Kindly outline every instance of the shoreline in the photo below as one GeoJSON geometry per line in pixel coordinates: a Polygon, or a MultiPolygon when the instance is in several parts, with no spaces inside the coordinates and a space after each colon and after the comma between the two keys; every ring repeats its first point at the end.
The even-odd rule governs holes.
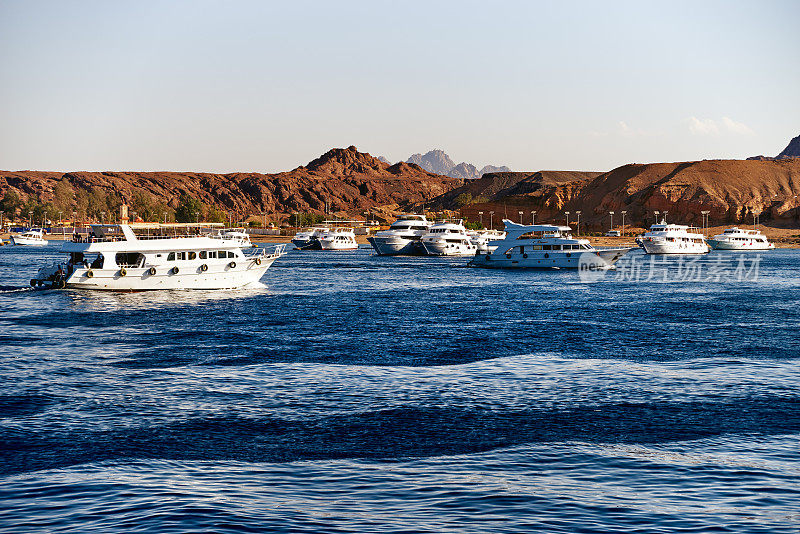
{"type": "MultiPolygon", "coordinates": [[[[760,229],[771,243],[775,244],[775,249],[800,249],[800,230],[796,229],[774,228],[766,228],[762,226],[760,229]]],[[[640,232],[630,234],[626,232],[626,236],[616,237],[577,235],[573,233],[574,238],[588,239],[593,246],[637,246],[633,240],[640,232]]],[[[251,242],[256,243],[291,243],[293,236],[285,235],[251,235],[251,242]]],[[[69,239],[71,235],[63,236],[59,234],[49,234],[44,238],[49,241],[62,241],[65,237],[69,239]]],[[[708,236],[716,235],[729,226],[724,227],[712,227],[707,232],[708,236]]],[[[360,245],[369,244],[366,235],[356,235],[356,242],[360,245]]],[[[3,241],[8,241],[12,233],[2,233],[0,237],[3,241]]],[[[747,228],[744,224],[741,228],[747,228]]]]}

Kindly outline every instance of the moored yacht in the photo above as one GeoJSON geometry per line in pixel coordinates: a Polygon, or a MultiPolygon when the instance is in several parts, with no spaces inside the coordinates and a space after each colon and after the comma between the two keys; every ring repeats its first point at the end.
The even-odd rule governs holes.
{"type": "Polygon", "coordinates": [[[367,239],[378,255],[402,255],[419,254],[424,252],[420,243],[420,239],[430,229],[431,224],[424,215],[410,214],[404,214],[393,223],[388,230],[382,230],[367,239]]]}
{"type": "Polygon", "coordinates": [[[702,233],[690,231],[699,229],[684,225],[668,224],[663,219],[661,223],[651,225],[649,231],[642,235],[637,241],[647,254],[704,254],[709,252],[709,247],[702,233]]]}
{"type": "Polygon", "coordinates": [[[212,235],[160,236],[137,236],[128,224],[114,225],[92,225],[92,238],[77,237],[62,244],[61,252],[69,254],[69,260],[43,267],[31,281],[32,286],[120,291],[135,291],[169,289],[234,289],[259,281],[271,264],[284,253],[285,245],[278,245],[270,251],[252,246],[246,234],[222,232],[212,235]]]}
{"type": "Polygon", "coordinates": [[[305,229],[296,233],[292,240],[292,242],[298,250],[321,250],[320,239],[324,233],[330,231],[330,228],[325,226],[316,226],[314,227],[305,229]]]}
{"type": "Polygon", "coordinates": [[[722,234],[715,235],[714,237],[707,240],[710,246],[716,250],[766,250],[774,248],[774,244],[770,243],[764,235],[758,230],[750,230],[733,227],[724,230],[722,234]]]}
{"type": "Polygon", "coordinates": [[[358,246],[353,229],[349,228],[333,228],[322,234],[319,238],[320,246],[322,250],[354,250],[358,248],[358,246]]]}
{"type": "Polygon", "coordinates": [[[44,246],[48,244],[48,241],[44,237],[44,231],[39,228],[32,228],[17,235],[10,236],[10,241],[12,245],[31,246],[44,246]]]}
{"type": "Polygon", "coordinates": [[[490,246],[487,244],[491,241],[502,240],[506,238],[506,233],[502,231],[491,229],[487,229],[485,230],[469,230],[467,233],[472,243],[476,245],[478,254],[479,253],[496,250],[496,246],[490,246]]]}
{"type": "Polygon", "coordinates": [[[455,221],[443,221],[432,225],[428,231],[421,237],[421,242],[426,254],[430,255],[445,256],[471,256],[475,254],[477,250],[477,246],[472,241],[460,219],[455,221]]]}
{"type": "Polygon", "coordinates": [[[596,249],[585,239],[576,239],[571,236],[571,227],[550,225],[523,225],[504,219],[506,239],[490,241],[487,246],[496,247],[493,252],[479,253],[469,262],[469,266],[492,268],[576,269],[588,264],[593,269],[606,269],[635,247],[620,247],[596,249]]]}

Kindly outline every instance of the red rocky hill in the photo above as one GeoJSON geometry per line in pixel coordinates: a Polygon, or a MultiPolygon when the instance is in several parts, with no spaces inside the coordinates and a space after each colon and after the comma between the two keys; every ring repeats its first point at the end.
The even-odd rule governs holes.
{"type": "Polygon", "coordinates": [[[607,220],[609,211],[627,211],[627,221],[641,225],[653,223],[653,211],[669,211],[669,221],[698,224],[702,221],[700,211],[709,210],[711,223],[723,224],[750,221],[753,213],[761,213],[761,221],[773,220],[791,223],[798,220],[800,187],[800,158],[777,160],[712,160],[672,163],[629,164],[604,173],[573,173],[546,171],[535,173],[495,173],[446,193],[434,201],[436,205],[450,209],[461,208],[463,214],[471,220],[478,220],[478,211],[484,211],[484,223],[489,210],[495,211],[495,223],[500,216],[519,220],[518,212],[523,211],[525,222],[529,221],[530,211],[537,210],[536,221],[564,220],[566,212],[582,211],[581,220],[592,224],[607,220]],[[467,195],[472,197],[464,207],[457,205],[467,199],[467,195]]]}
{"type": "Polygon", "coordinates": [[[353,216],[363,216],[363,210],[381,206],[414,204],[440,195],[461,184],[460,180],[427,172],[416,165],[404,163],[390,165],[352,147],[344,149],[333,149],[307,164],[291,171],[274,174],[246,173],[217,174],[184,172],[72,172],[0,171],[0,197],[10,190],[16,191],[24,199],[31,197],[40,202],[56,202],[63,206],[76,203],[76,197],[67,200],[55,198],[58,182],[66,182],[70,187],[61,186],[57,191],[71,191],[74,196],[81,191],[99,191],[105,194],[117,193],[129,203],[136,192],[147,193],[156,201],[175,208],[182,193],[186,193],[213,207],[240,215],[270,214],[272,220],[280,219],[294,212],[322,212],[327,204],[329,212],[346,212],[353,216]]]}

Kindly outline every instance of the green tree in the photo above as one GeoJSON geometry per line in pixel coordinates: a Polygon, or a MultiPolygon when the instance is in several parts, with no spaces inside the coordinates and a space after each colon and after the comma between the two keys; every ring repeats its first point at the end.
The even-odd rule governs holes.
{"type": "Polygon", "coordinates": [[[199,200],[185,193],[180,196],[178,207],[175,211],[175,218],[177,222],[196,222],[202,217],[204,205],[199,200]]]}
{"type": "Polygon", "coordinates": [[[75,202],[75,192],[68,180],[63,179],[55,185],[53,192],[53,205],[54,209],[66,213],[72,210],[75,202]]]}
{"type": "Polygon", "coordinates": [[[22,201],[17,193],[12,190],[7,190],[2,200],[0,200],[0,212],[4,213],[9,218],[13,218],[16,216],[17,212],[23,205],[22,201]]]}
{"type": "Polygon", "coordinates": [[[471,193],[467,192],[458,195],[454,200],[456,207],[460,208],[467,205],[471,203],[473,199],[471,193]]]}
{"type": "Polygon", "coordinates": [[[218,223],[225,223],[227,219],[227,216],[225,212],[211,205],[206,211],[205,220],[209,222],[218,223]]]}

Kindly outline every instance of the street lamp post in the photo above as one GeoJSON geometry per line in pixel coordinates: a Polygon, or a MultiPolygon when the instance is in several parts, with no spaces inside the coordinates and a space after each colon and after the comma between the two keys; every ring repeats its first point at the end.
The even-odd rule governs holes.
{"type": "Polygon", "coordinates": [[[654,223],[657,224],[658,224],[658,216],[660,213],[659,211],[655,210],[654,213],[654,223]]]}
{"type": "Polygon", "coordinates": [[[710,212],[709,210],[704,210],[700,212],[702,216],[703,234],[707,236],[707,229],[709,225],[708,216],[710,212]]]}
{"type": "Polygon", "coordinates": [[[667,215],[668,215],[668,211],[663,211],[662,213],[664,222],[666,223],[667,215]]]}
{"type": "Polygon", "coordinates": [[[613,216],[615,212],[613,211],[609,211],[610,217],[610,230],[613,230],[613,216]]]}
{"type": "Polygon", "coordinates": [[[570,213],[569,211],[565,211],[566,219],[566,225],[569,226],[569,217],[570,213]]]}
{"type": "Polygon", "coordinates": [[[523,211],[519,211],[518,213],[520,217],[520,224],[524,224],[523,219],[523,211]]]}
{"type": "Polygon", "coordinates": [[[534,225],[535,223],[535,216],[537,212],[536,210],[530,212],[531,214],[531,225],[534,225]]]}
{"type": "Polygon", "coordinates": [[[580,219],[581,211],[576,211],[577,218],[576,229],[576,233],[579,237],[580,235],[580,219]]]}
{"type": "Polygon", "coordinates": [[[490,211],[490,229],[493,229],[493,214],[495,213],[494,211],[490,211]]]}
{"type": "Polygon", "coordinates": [[[484,212],[483,211],[479,211],[478,213],[480,218],[480,223],[482,229],[483,227],[482,217],[484,212]]]}
{"type": "Polygon", "coordinates": [[[627,212],[628,211],[621,211],[622,219],[622,223],[621,236],[624,236],[625,224],[624,225],[625,220],[625,216],[627,212]]]}

